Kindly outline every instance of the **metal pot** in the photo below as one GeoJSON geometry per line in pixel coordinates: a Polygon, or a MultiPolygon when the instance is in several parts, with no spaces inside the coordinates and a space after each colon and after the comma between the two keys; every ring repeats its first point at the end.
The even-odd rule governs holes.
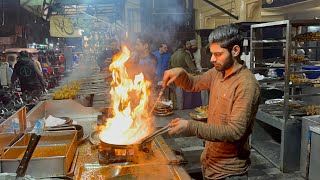
{"type": "Polygon", "coordinates": [[[73,124],[69,125],[71,124],[64,124],[56,126],[50,128],[50,129],[47,130],[50,131],[54,131],[69,130],[76,130],[77,132],[77,141],[79,141],[83,138],[84,134],[84,131],[82,126],[81,125],[73,124]]]}
{"type": "MultiPolygon", "coordinates": [[[[146,142],[146,143],[141,140],[141,141],[134,144],[121,145],[119,144],[113,144],[105,142],[100,139],[99,140],[99,144],[96,145],[106,148],[117,149],[139,149],[139,150],[147,153],[150,152],[151,146],[151,142],[153,141],[146,142]]],[[[99,138],[98,135],[97,138],[99,138]]]]}

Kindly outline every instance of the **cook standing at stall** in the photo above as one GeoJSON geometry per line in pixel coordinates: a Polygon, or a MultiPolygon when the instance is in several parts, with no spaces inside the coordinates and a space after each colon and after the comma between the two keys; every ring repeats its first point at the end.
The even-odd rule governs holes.
{"type": "Polygon", "coordinates": [[[260,88],[257,81],[251,72],[245,65],[244,61],[240,60],[240,55],[242,54],[243,42],[243,38],[239,28],[233,24],[220,26],[213,30],[209,37],[210,51],[212,55],[210,61],[214,64],[215,68],[213,68],[201,75],[193,76],[189,74],[181,68],[175,68],[168,70],[164,73],[163,86],[167,86],[174,82],[178,86],[190,91],[210,90],[210,94],[208,110],[208,122],[206,123],[191,120],[175,119],[170,123],[171,130],[168,134],[174,134],[184,132],[194,135],[202,139],[206,140],[205,148],[201,156],[201,160],[204,179],[247,179],[247,171],[250,165],[250,155],[249,136],[252,131],[253,125],[258,108],[260,96],[260,88]]]}

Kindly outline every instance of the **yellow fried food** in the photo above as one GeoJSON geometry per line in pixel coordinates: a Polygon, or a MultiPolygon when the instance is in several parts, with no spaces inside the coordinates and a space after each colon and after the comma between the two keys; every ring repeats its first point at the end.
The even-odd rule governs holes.
{"type": "Polygon", "coordinates": [[[208,111],[208,106],[198,106],[200,107],[196,107],[194,110],[200,113],[207,113],[208,111]]]}
{"type": "Polygon", "coordinates": [[[77,96],[80,89],[80,86],[81,82],[79,81],[73,81],[69,83],[64,85],[58,90],[53,94],[53,99],[55,100],[68,99],[72,99],[76,97],[77,96]]]}
{"type": "Polygon", "coordinates": [[[306,79],[304,78],[300,75],[295,74],[291,74],[290,77],[290,81],[292,81],[294,83],[301,83],[306,82],[306,79]]]}

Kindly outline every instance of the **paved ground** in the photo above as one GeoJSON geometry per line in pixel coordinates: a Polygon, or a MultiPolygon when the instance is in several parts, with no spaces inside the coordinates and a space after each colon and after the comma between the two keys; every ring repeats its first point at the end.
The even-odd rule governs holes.
{"type": "MultiPolygon", "coordinates": [[[[280,170],[268,161],[266,159],[253,149],[251,151],[251,158],[252,164],[248,172],[249,180],[303,180],[299,172],[295,172],[287,174],[280,172],[280,170]]],[[[199,150],[192,152],[188,152],[187,149],[192,149],[190,146],[194,147],[193,150],[199,148],[203,145],[202,141],[195,137],[181,137],[171,138],[167,137],[166,141],[171,148],[177,151],[181,151],[179,148],[187,150],[185,152],[181,152],[185,155],[185,159],[189,161],[189,164],[184,167],[190,170],[194,173],[190,173],[193,179],[202,180],[202,174],[196,170],[195,166],[199,166],[198,162],[199,154],[203,150],[199,150]],[[189,157],[191,153],[192,157],[189,157]]]]}
{"type": "MultiPolygon", "coordinates": [[[[200,155],[203,149],[203,141],[194,136],[179,135],[175,136],[163,135],[168,145],[175,151],[184,154],[184,159],[188,161],[189,163],[183,167],[190,173],[194,179],[198,180],[202,180],[202,176],[201,172],[199,158],[200,160],[200,155]]],[[[277,168],[252,148],[251,158],[252,164],[248,173],[249,177],[249,180],[303,180],[300,174],[300,172],[296,172],[288,174],[281,173],[278,168],[277,168]]],[[[187,119],[190,118],[188,114],[194,110],[182,110],[174,112],[176,113],[172,116],[166,117],[157,117],[157,127],[163,127],[169,123],[172,119],[178,117],[187,119]]],[[[268,145],[262,145],[267,147],[268,145]]]]}
{"type": "Polygon", "coordinates": [[[300,174],[300,172],[296,172],[288,174],[283,173],[277,168],[254,150],[253,149],[251,155],[252,165],[248,173],[249,177],[249,180],[297,180],[303,180],[303,179],[300,174]]]}

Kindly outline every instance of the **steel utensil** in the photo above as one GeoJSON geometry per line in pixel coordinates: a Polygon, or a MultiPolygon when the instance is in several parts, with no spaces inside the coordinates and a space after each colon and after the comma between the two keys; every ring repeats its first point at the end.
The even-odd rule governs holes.
{"type": "Polygon", "coordinates": [[[142,146],[143,145],[149,142],[158,136],[163,134],[171,130],[172,128],[169,127],[169,125],[166,126],[156,131],[152,134],[144,138],[141,142],[142,146]]]}
{"type": "Polygon", "coordinates": [[[27,168],[33,153],[41,137],[41,135],[34,133],[32,133],[27,147],[25,151],[25,153],[16,171],[17,176],[17,179],[22,179],[24,177],[27,170],[27,168]]]}
{"type": "Polygon", "coordinates": [[[159,93],[158,97],[155,102],[150,112],[151,115],[156,106],[158,102],[162,96],[164,92],[164,91],[166,88],[166,86],[162,87],[159,93]]]}

